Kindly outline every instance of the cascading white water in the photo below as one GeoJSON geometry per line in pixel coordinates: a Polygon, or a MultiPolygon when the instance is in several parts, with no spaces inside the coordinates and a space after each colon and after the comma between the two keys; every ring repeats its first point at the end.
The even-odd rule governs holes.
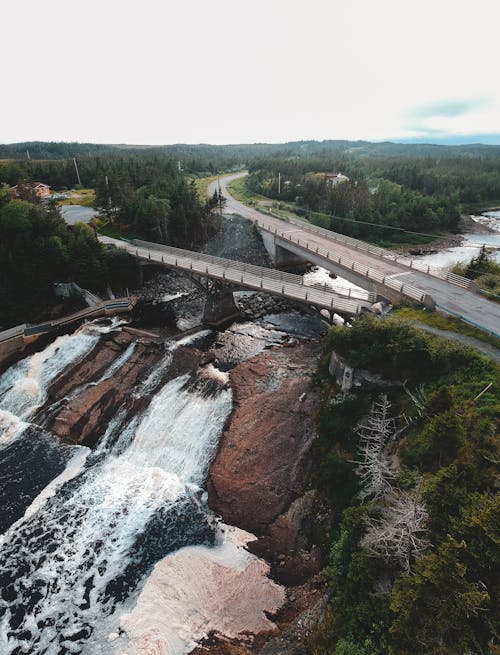
{"type": "Polygon", "coordinates": [[[117,330],[123,322],[115,319],[106,325],[95,323],[86,324],[73,334],[59,337],[43,350],[18,362],[0,376],[0,466],[2,473],[0,477],[0,534],[23,515],[26,509],[37,495],[55,478],[62,475],[67,465],[72,470],[76,448],[65,444],[41,426],[26,422],[34,416],[38,407],[45,402],[51,382],[67,367],[79,361],[93,349],[102,334],[117,330]]]}
{"type": "Polygon", "coordinates": [[[53,379],[68,366],[78,361],[96,345],[101,335],[115,329],[119,322],[115,322],[110,326],[104,326],[92,323],[86,324],[74,334],[60,336],[42,351],[23,359],[3,373],[0,377],[0,409],[7,410],[21,419],[27,419],[45,400],[48,388],[53,379]]]}
{"type": "Polygon", "coordinates": [[[0,580],[6,590],[0,601],[0,653],[10,654],[20,645],[26,653],[86,652],[95,654],[108,652],[108,646],[96,627],[105,625],[110,631],[119,627],[119,612],[105,620],[136,588],[157,559],[185,544],[208,543],[213,540],[213,533],[198,502],[191,501],[191,495],[204,478],[226,419],[231,409],[231,391],[213,380],[206,395],[207,380],[191,380],[186,374],[166,384],[155,397],[142,419],[137,418],[125,427],[106,458],[84,468],[81,474],[62,487],[33,514],[19,521],[6,533],[0,555],[0,580]]]}
{"type": "Polygon", "coordinates": [[[103,381],[112,377],[115,372],[130,358],[133,353],[135,349],[136,343],[132,341],[128,346],[114,361],[106,370],[102,375],[94,384],[98,384],[103,381]]]}
{"type": "MultiPolygon", "coordinates": [[[[153,396],[148,408],[128,419],[125,405],[116,413],[95,450],[64,446],[70,453],[36,498],[22,510],[0,541],[0,655],[63,655],[74,652],[90,655],[164,653],[168,655],[183,655],[212,628],[232,635],[245,630],[273,628],[263,611],[274,612],[283,600],[283,589],[267,578],[268,566],[241,548],[251,535],[220,529],[206,508],[206,497],[201,488],[232,405],[228,375],[208,364],[195,375],[185,374],[162,384],[178,346],[189,345],[211,333],[206,331],[166,344],[166,352],[156,367],[130,391],[133,399],[153,396]]],[[[41,352],[38,364],[29,358],[0,377],[1,398],[14,402],[29,417],[46,396],[51,381],[67,364],[75,362],[94,346],[96,333],[91,327],[41,352]],[[29,403],[22,400],[22,380],[34,381],[39,387],[29,403]]],[[[33,433],[34,427],[3,410],[5,441],[26,432],[26,437],[15,442],[28,448],[40,438],[37,454],[52,435],[33,433]]],[[[133,352],[132,344],[107,369],[102,379],[111,377],[133,352]]]]}
{"type": "Polygon", "coordinates": [[[21,434],[22,430],[26,428],[28,424],[15,415],[8,411],[0,409],[0,448],[12,442],[15,438],[21,434]]]}
{"type": "Polygon", "coordinates": [[[189,380],[189,375],[184,375],[167,384],[152,400],[150,410],[139,426],[131,444],[123,455],[123,459],[143,467],[157,466],[166,471],[172,471],[184,482],[200,485],[204,479],[223,426],[231,407],[231,393],[226,389],[218,394],[217,399],[199,396],[193,401],[193,393],[185,388],[189,380]]]}

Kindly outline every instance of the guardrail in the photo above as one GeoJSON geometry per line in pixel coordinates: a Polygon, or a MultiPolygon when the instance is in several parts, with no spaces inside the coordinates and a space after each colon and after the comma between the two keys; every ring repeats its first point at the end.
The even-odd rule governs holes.
{"type": "Polygon", "coordinates": [[[305,282],[302,276],[278,270],[227,259],[201,253],[189,251],[162,244],[158,244],[141,240],[134,240],[133,243],[150,250],[160,250],[169,254],[176,255],[178,259],[182,258],[226,266],[246,272],[262,275],[292,284],[330,291],[337,295],[366,301],[372,303],[376,301],[376,294],[370,292],[366,292],[362,295],[353,290],[314,283],[310,284],[305,282]]]}
{"type": "Polygon", "coordinates": [[[302,239],[298,236],[294,238],[293,233],[281,231],[275,226],[270,224],[266,224],[262,221],[256,221],[258,227],[283,239],[288,242],[302,247],[329,262],[335,263],[342,267],[353,271],[369,279],[384,285],[408,297],[421,303],[425,303],[428,297],[422,290],[394,279],[378,270],[374,268],[367,267],[345,256],[338,256],[330,250],[319,246],[315,247],[306,240],[302,239]]]}
{"type": "Polygon", "coordinates": [[[256,290],[260,290],[273,294],[283,296],[296,301],[305,302],[326,309],[353,314],[359,313],[363,307],[368,307],[372,304],[367,300],[354,300],[340,296],[327,288],[320,289],[315,286],[304,284],[303,277],[276,270],[212,256],[145,241],[135,240],[132,245],[124,244],[124,248],[139,258],[164,264],[181,270],[190,271],[217,279],[244,286],[256,290]]]}
{"type": "Polygon", "coordinates": [[[446,281],[450,283],[475,292],[479,292],[479,287],[470,280],[461,276],[434,268],[417,260],[400,255],[394,252],[330,230],[313,225],[304,221],[299,218],[295,218],[282,216],[270,209],[265,213],[262,208],[257,208],[263,215],[267,214],[293,225],[299,226],[303,229],[312,233],[316,233],[358,250],[372,254],[378,257],[396,262],[413,270],[416,270],[446,281]]]}
{"type": "Polygon", "coordinates": [[[480,290],[478,285],[472,280],[455,274],[450,272],[448,272],[445,279],[451,283],[466,289],[476,291],[480,290]]]}
{"type": "Polygon", "coordinates": [[[0,341],[5,341],[9,339],[18,337],[23,335],[25,330],[27,326],[26,324],[22,324],[8,329],[0,332],[0,341]]]}

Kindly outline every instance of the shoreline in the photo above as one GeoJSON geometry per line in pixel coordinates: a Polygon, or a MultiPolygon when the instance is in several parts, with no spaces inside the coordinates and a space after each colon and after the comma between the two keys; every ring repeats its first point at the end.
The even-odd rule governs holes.
{"type": "Polygon", "coordinates": [[[438,237],[434,240],[423,244],[413,244],[410,246],[401,247],[402,254],[409,256],[435,254],[453,247],[460,247],[463,243],[467,234],[498,234],[498,232],[492,228],[479,222],[474,220],[473,214],[461,214],[458,224],[459,233],[449,233],[438,237]]]}

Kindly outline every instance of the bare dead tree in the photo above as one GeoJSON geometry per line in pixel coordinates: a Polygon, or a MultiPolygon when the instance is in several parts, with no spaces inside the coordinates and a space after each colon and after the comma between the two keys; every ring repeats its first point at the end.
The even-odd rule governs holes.
{"type": "Polygon", "coordinates": [[[406,573],[411,573],[414,562],[429,545],[425,537],[425,527],[428,516],[424,503],[420,500],[418,490],[411,493],[400,491],[393,495],[393,500],[382,508],[380,517],[368,519],[367,524],[368,528],[361,545],[372,555],[381,556],[387,561],[396,561],[406,573]]]}
{"type": "Polygon", "coordinates": [[[361,440],[358,449],[359,461],[354,462],[358,465],[356,471],[362,482],[362,490],[360,494],[363,497],[381,498],[392,491],[392,481],[395,475],[390,466],[390,460],[386,452],[386,446],[395,433],[395,418],[388,416],[391,405],[386,395],[381,395],[377,401],[373,404],[366,422],[356,428],[361,440]]]}

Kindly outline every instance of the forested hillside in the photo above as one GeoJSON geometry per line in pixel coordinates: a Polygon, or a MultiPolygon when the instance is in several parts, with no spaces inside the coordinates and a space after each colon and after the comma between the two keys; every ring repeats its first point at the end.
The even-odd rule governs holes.
{"type": "Polygon", "coordinates": [[[456,231],[460,213],[474,206],[500,205],[500,160],[467,156],[443,158],[385,157],[362,157],[338,153],[326,154],[296,158],[271,157],[255,160],[251,167],[251,173],[246,183],[249,190],[286,204],[288,208],[322,226],[348,235],[377,241],[390,240],[405,240],[400,230],[436,235],[446,231],[456,231]],[[350,179],[333,187],[327,184],[324,173],[340,171],[350,179]]]}
{"type": "Polygon", "coordinates": [[[30,160],[60,160],[77,158],[79,164],[88,159],[129,155],[168,156],[182,162],[187,172],[204,171],[214,173],[245,165],[249,166],[257,159],[272,157],[321,157],[342,155],[361,157],[400,157],[444,159],[442,158],[473,157],[484,159],[500,159],[500,146],[479,144],[461,145],[409,144],[402,143],[334,140],[301,141],[273,144],[264,143],[219,145],[201,144],[176,144],[163,146],[115,144],[97,144],[54,142],[29,142],[0,145],[0,160],[11,160],[26,161],[29,153],[30,160]]]}
{"type": "Polygon", "coordinates": [[[122,288],[133,284],[135,266],[128,256],[124,256],[114,249],[105,248],[97,241],[95,229],[114,235],[140,238],[196,250],[219,225],[212,211],[218,204],[218,198],[200,200],[193,180],[186,177],[170,157],[139,154],[82,160],[78,165],[82,183],[95,189],[97,208],[101,211],[92,228],[81,223],[71,227],[64,223],[54,202],[43,204],[29,192],[28,180],[41,180],[56,189],[73,186],[76,171],[73,162],[68,160],[19,162],[12,161],[0,163],[0,181],[10,184],[18,183],[24,199],[13,200],[8,185],[3,186],[0,213],[0,310],[3,328],[13,323],[33,320],[46,305],[48,309],[53,302],[51,282],[72,280],[84,287],[96,290],[105,289],[108,284],[122,288]]]}
{"type": "Polygon", "coordinates": [[[0,330],[18,323],[38,320],[49,314],[56,301],[54,297],[52,283],[56,281],[74,281],[83,287],[95,290],[104,290],[109,283],[116,291],[135,284],[135,261],[125,253],[115,248],[101,245],[90,227],[80,224],[69,227],[63,220],[56,205],[47,206],[18,199],[13,200],[8,189],[4,188],[0,193],[0,330]]]}
{"type": "Polygon", "coordinates": [[[327,339],[324,358],[317,379],[324,396],[318,419],[319,438],[316,444],[317,481],[328,500],[332,514],[328,573],[332,596],[326,623],[309,638],[307,650],[315,655],[460,655],[499,652],[499,636],[500,499],[497,491],[499,391],[500,370],[492,361],[455,343],[425,334],[396,319],[358,319],[351,328],[332,329],[327,339]],[[352,366],[380,374],[388,383],[384,389],[341,393],[327,370],[332,351],[345,358],[352,366]]]}

